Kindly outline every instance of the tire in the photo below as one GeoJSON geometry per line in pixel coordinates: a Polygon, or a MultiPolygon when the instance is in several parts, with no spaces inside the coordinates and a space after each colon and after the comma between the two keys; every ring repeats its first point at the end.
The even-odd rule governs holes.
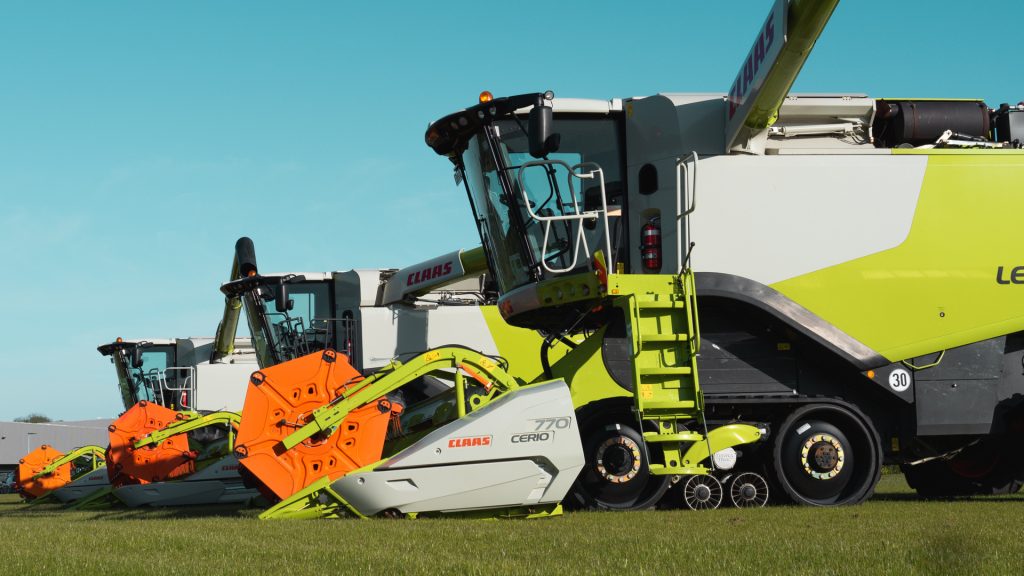
{"type": "Polygon", "coordinates": [[[649,455],[641,433],[636,430],[637,424],[629,413],[612,412],[599,415],[589,419],[581,425],[582,441],[586,462],[571,490],[571,496],[566,502],[573,508],[581,508],[609,510],[636,510],[654,507],[662,498],[670,486],[670,477],[666,475],[652,475],[649,470],[649,455]]]}
{"type": "Polygon", "coordinates": [[[812,404],[798,408],[788,416],[778,428],[779,432],[774,441],[771,467],[781,492],[793,502],[801,505],[826,506],[857,504],[871,497],[880,478],[882,459],[882,453],[877,434],[865,418],[842,406],[829,404],[812,404]]]}

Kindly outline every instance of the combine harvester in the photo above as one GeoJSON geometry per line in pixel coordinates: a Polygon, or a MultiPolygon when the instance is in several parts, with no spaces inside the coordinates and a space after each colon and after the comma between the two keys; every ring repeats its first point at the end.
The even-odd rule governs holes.
{"type": "Polygon", "coordinates": [[[659,501],[674,476],[709,471],[684,482],[685,502],[713,506],[723,494],[716,479],[736,464],[725,493],[756,504],[762,496],[763,480],[748,473],[765,471],[776,495],[797,503],[823,506],[859,503],[872,495],[884,463],[901,464],[910,484],[922,495],[941,496],[1014,491],[1024,477],[1024,372],[1024,300],[1019,293],[1024,271],[1017,249],[1024,241],[1016,218],[1024,208],[1024,106],[990,109],[982,100],[887,99],[855,94],[792,96],[788,91],[838,1],[777,0],[728,94],[670,94],[611,100],[555,99],[550,92],[498,98],[482,93],[480,103],[434,122],[425,135],[430,148],[454,162],[457,180],[464,184],[499,291],[498,309],[510,324],[546,332],[542,356],[557,342],[579,342],[546,373],[569,384],[587,462],[571,496],[582,504],[603,508],[641,508],[659,501]],[[739,426],[743,441],[755,440],[754,430],[770,431],[769,441],[737,447],[743,458],[712,449],[714,460],[680,457],[720,431],[739,426]]]}
{"type": "MultiPolygon", "coordinates": [[[[275,364],[252,375],[235,448],[244,471],[270,500],[279,501],[263,518],[451,513],[494,516],[546,516],[560,511],[560,503],[575,483],[579,493],[594,480],[580,473],[583,462],[579,423],[565,382],[544,377],[545,363],[561,355],[535,354],[544,342],[535,331],[512,328],[501,321],[494,306],[406,310],[424,316],[421,326],[458,326],[443,335],[464,343],[479,325],[488,329],[496,347],[475,349],[447,345],[379,366],[373,362],[385,357],[367,351],[385,330],[403,319],[392,307],[416,302],[413,288],[428,272],[436,280],[468,260],[454,253],[434,262],[383,275],[313,276],[253,277],[226,284],[224,293],[243,296],[259,353],[275,364]],[[355,285],[365,307],[335,297],[335,318],[319,324],[312,318],[318,302],[329,302],[330,286],[355,285]],[[295,294],[302,294],[302,314],[293,314],[295,294]],[[320,282],[321,297],[307,297],[320,282]]],[[[763,433],[755,426],[730,423],[708,433],[672,432],[664,440],[699,439],[686,449],[673,452],[669,470],[687,477],[685,501],[694,507],[705,507],[721,498],[721,488],[703,464],[712,453],[723,472],[734,465],[738,455],[733,447],[758,441],[763,433]]],[[[598,442],[602,468],[596,473],[609,482],[623,484],[649,471],[638,469],[642,439],[623,435],[610,424],[588,440],[598,442]]],[[[735,505],[763,505],[768,496],[763,478],[753,473],[722,476],[733,480],[735,505]]],[[[647,507],[663,495],[635,494],[610,488],[605,494],[619,504],[644,498],[647,507]]],[[[695,390],[665,387],[666,393],[699,414],[693,400],[679,398],[695,390]]],[[[690,343],[673,337],[671,355],[689,356],[690,343]]],[[[445,343],[440,338],[417,338],[414,350],[445,343]]],[[[595,386],[589,390],[595,399],[611,397],[610,387],[595,386]]],[[[694,320],[684,313],[671,316],[683,330],[694,320]]],[[[664,374],[678,374],[677,367],[664,367],[664,374]]]]}
{"type": "MultiPolygon", "coordinates": [[[[99,347],[100,353],[110,357],[117,371],[119,386],[126,411],[110,427],[110,447],[108,453],[109,484],[114,498],[130,506],[168,506],[192,504],[223,504],[248,502],[259,494],[243,485],[233,453],[233,441],[245,383],[251,373],[259,367],[249,339],[236,339],[235,335],[241,302],[228,299],[215,337],[166,340],[126,341],[122,339],[99,347]]],[[[256,272],[252,242],[245,237],[237,243],[231,278],[256,272]]]]}
{"type": "MultiPolygon", "coordinates": [[[[285,500],[264,515],[270,517],[343,512],[336,500],[325,508],[305,509],[323,490],[323,482],[381,459],[385,438],[391,446],[407,446],[442,422],[449,422],[521,387],[501,368],[512,355],[531,380],[543,371],[538,357],[529,353],[541,342],[535,333],[506,325],[494,307],[484,305],[490,299],[479,271],[486,267],[481,249],[455,252],[400,270],[357,270],[324,274],[255,275],[226,284],[222,289],[229,297],[242,297],[261,364],[268,366],[252,376],[237,440],[237,450],[245,471],[271,500],[285,500]],[[299,448],[279,458],[275,453],[276,441],[298,427],[295,423],[310,416],[305,411],[342,397],[349,401],[334,407],[334,417],[345,430],[328,443],[306,437],[299,448]],[[464,376],[468,374],[475,387],[467,385],[464,376]],[[435,348],[456,342],[462,345],[435,348]]],[[[560,433],[552,471],[540,472],[537,464],[512,463],[511,459],[535,451],[528,443],[508,453],[511,467],[519,469],[522,485],[510,491],[537,492],[536,502],[553,509],[561,498],[550,496],[575,477],[572,430],[560,433]],[[560,475],[553,492],[538,488],[539,477],[550,481],[559,468],[573,472],[560,475]]],[[[517,410],[525,403],[542,401],[551,407],[532,411],[537,418],[561,418],[567,397],[557,385],[520,391],[502,401],[517,410]]],[[[526,431],[536,423],[523,421],[519,419],[504,423],[526,431]]],[[[480,447],[483,437],[466,438],[466,448],[480,447]]],[[[466,464],[479,483],[481,466],[466,464]]],[[[433,482],[441,482],[445,472],[438,467],[433,482]]],[[[471,483],[457,488],[466,492],[480,487],[471,483]]],[[[481,451],[469,449],[462,456],[478,457],[481,451]]]]}
{"type": "Polygon", "coordinates": [[[44,444],[20,459],[15,472],[15,484],[17,492],[34,505],[53,500],[68,503],[84,498],[109,485],[104,464],[104,448],[92,445],[77,448],[65,454],[48,445],[44,444]]]}

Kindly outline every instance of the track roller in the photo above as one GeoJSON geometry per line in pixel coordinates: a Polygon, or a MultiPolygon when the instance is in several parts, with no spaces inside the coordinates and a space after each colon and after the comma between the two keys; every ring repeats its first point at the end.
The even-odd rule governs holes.
{"type": "Polygon", "coordinates": [[[692,475],[686,482],[683,489],[683,499],[685,503],[690,509],[695,510],[715,509],[720,505],[723,499],[723,488],[719,480],[712,475],[692,475]]]}
{"type": "Polygon", "coordinates": [[[755,472],[745,472],[733,476],[729,482],[729,497],[732,504],[737,508],[764,507],[769,500],[769,488],[766,479],[755,472]]]}

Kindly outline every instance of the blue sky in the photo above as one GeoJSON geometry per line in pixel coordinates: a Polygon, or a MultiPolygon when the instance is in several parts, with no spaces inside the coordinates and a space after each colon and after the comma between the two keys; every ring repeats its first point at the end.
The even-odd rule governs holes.
{"type": "MultiPolygon", "coordinates": [[[[7,0],[0,8],[0,296],[5,310],[0,337],[0,420],[36,411],[61,419],[115,416],[120,410],[113,369],[95,347],[116,337],[169,337],[213,334],[223,302],[218,287],[228,274],[233,243],[241,234],[254,238],[262,270],[319,270],[401,266],[478,242],[463,193],[454,185],[449,164],[422,144],[429,121],[473,103],[483,88],[500,95],[549,90],[561,96],[604,98],[648,95],[659,92],[727,91],[772,3],[768,0],[737,1],[492,3],[472,2],[347,3],[337,2],[64,2],[7,0]]],[[[1024,100],[1024,79],[1015,63],[1020,41],[998,22],[1024,22],[1024,2],[990,1],[982,9],[964,1],[843,1],[793,89],[805,92],[863,92],[873,96],[981,97],[991,106],[1024,100]]]]}

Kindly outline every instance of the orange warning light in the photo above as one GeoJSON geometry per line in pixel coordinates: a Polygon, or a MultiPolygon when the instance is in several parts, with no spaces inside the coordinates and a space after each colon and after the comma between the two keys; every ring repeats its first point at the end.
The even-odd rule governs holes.
{"type": "Polygon", "coordinates": [[[480,93],[479,98],[480,103],[484,103],[489,102],[493,100],[493,94],[490,92],[485,90],[480,93]]]}

